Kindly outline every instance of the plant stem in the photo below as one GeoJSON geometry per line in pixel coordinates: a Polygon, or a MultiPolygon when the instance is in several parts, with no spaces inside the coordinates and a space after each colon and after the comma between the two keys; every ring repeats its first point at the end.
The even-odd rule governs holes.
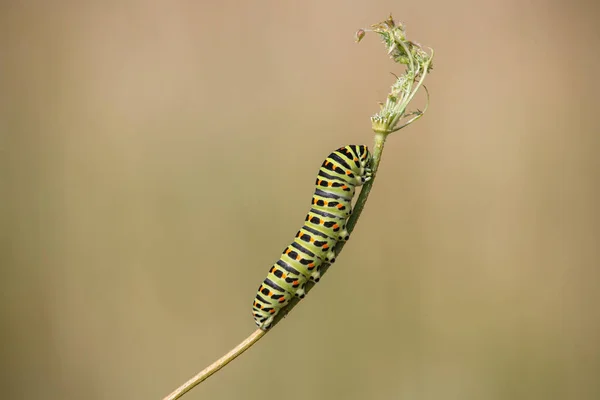
{"type": "MultiPolygon", "coordinates": [[[[425,77],[431,68],[433,53],[429,56],[421,50],[420,46],[406,40],[403,26],[395,24],[391,16],[380,24],[373,25],[374,31],[380,34],[389,48],[388,54],[392,53],[394,60],[399,63],[407,65],[410,73],[397,78],[397,84],[392,86],[392,90],[380,112],[371,118],[373,131],[375,132],[371,166],[373,178],[364,184],[357,199],[353,212],[346,225],[347,232],[352,233],[363,210],[376,177],[386,139],[389,134],[407,126],[421,117],[425,110],[406,113],[406,108],[413,97],[423,83],[425,77]],[[401,126],[396,126],[401,119],[413,116],[401,126]],[[417,85],[413,87],[416,79],[418,79],[417,85]],[[405,57],[408,61],[403,63],[405,57]],[[398,50],[400,45],[402,51],[398,50]]],[[[193,388],[232,361],[257,342],[291,311],[301,299],[293,296],[286,307],[282,308],[276,316],[268,331],[258,329],[237,346],[222,357],[187,381],[166,397],[163,400],[173,400],[178,399],[193,388]]],[[[346,242],[338,242],[334,249],[336,256],[340,253],[346,242]]],[[[307,293],[315,286],[315,282],[310,280],[306,283],[305,292],[307,293]]],[[[321,276],[326,273],[331,264],[324,263],[321,267],[321,276]]],[[[360,29],[357,33],[357,42],[365,35],[365,30],[360,29]]]]}
{"type": "Polygon", "coordinates": [[[163,399],[164,400],[174,400],[179,398],[196,386],[221,369],[240,355],[253,345],[268,332],[258,329],[237,346],[212,364],[191,378],[163,399]]]}
{"type": "MultiPolygon", "coordinates": [[[[186,393],[232,361],[261,339],[268,332],[258,329],[237,346],[212,364],[191,378],[162,400],[173,400],[178,399],[186,393]]],[[[352,214],[347,223],[347,229],[350,234],[352,232],[363,210],[372,187],[381,158],[387,134],[381,133],[376,133],[373,151],[372,171],[373,171],[372,179],[363,185],[352,214]]],[[[294,297],[286,307],[282,309],[273,323],[273,327],[277,323],[295,307],[300,299],[294,297]]],[[[346,242],[339,242],[333,251],[338,255],[346,242]]],[[[306,288],[306,293],[313,288],[314,282],[308,281],[306,288]]],[[[323,275],[326,272],[330,265],[324,265],[321,270],[323,275]]]]}

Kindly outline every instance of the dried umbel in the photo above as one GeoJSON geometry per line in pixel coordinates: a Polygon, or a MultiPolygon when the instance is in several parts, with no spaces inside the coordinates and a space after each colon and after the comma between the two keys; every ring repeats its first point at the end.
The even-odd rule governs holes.
{"type": "Polygon", "coordinates": [[[385,102],[380,104],[380,111],[371,117],[373,131],[378,133],[387,134],[394,132],[410,124],[422,116],[427,108],[428,98],[424,110],[407,111],[408,105],[422,85],[427,93],[427,89],[423,84],[426,75],[433,69],[433,49],[428,53],[417,43],[410,41],[406,38],[405,28],[403,24],[396,24],[391,15],[388,19],[376,24],[372,25],[371,29],[361,29],[356,32],[356,41],[360,42],[365,36],[367,32],[374,32],[380,35],[391,59],[395,62],[406,66],[404,73],[396,77],[396,81],[392,86],[385,102]]]}

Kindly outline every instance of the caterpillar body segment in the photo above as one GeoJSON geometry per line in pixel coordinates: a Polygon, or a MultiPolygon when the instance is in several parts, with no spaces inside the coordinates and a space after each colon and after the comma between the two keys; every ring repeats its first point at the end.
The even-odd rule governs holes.
{"type": "Polygon", "coordinates": [[[310,209],[302,226],[291,244],[285,248],[280,258],[271,268],[267,276],[260,286],[253,303],[253,316],[258,327],[264,330],[268,330],[279,310],[287,305],[293,296],[303,298],[305,294],[305,286],[308,280],[319,281],[321,275],[320,268],[324,262],[332,264],[335,260],[334,246],[340,241],[345,241],[349,239],[346,223],[352,212],[352,201],[357,187],[371,179],[372,172],[370,167],[372,159],[367,147],[363,145],[348,145],[333,152],[323,161],[318,173],[310,209]]]}

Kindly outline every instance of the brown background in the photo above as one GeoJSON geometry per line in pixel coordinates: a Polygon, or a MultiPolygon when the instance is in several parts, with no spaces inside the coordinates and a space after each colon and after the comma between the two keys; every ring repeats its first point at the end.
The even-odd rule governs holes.
{"type": "Polygon", "coordinates": [[[529,1],[264,1],[127,1],[113,2],[2,2],[0,16],[1,295],[1,397],[20,399],[159,399],[254,331],[249,305],[260,281],[299,226],[307,209],[318,164],[333,148],[350,143],[372,143],[369,119],[398,72],[374,35],[355,45],[353,31],[385,18],[390,11],[407,24],[409,37],[436,49],[435,68],[427,83],[432,96],[429,113],[420,122],[390,137],[373,193],[349,245],[319,287],[278,327],[242,357],[188,395],[188,399],[264,399],[266,393],[288,399],[600,399],[599,218],[600,176],[598,122],[598,12],[593,2],[529,1]]]}

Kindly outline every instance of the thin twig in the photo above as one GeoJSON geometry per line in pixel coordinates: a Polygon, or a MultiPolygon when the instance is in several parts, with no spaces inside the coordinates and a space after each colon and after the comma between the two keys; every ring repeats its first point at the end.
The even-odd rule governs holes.
{"type": "Polygon", "coordinates": [[[253,345],[265,335],[266,331],[258,329],[237,346],[212,364],[201,371],[164,398],[164,400],[173,400],[178,399],[197,385],[199,384],[218,371],[240,355],[253,345]]]}

